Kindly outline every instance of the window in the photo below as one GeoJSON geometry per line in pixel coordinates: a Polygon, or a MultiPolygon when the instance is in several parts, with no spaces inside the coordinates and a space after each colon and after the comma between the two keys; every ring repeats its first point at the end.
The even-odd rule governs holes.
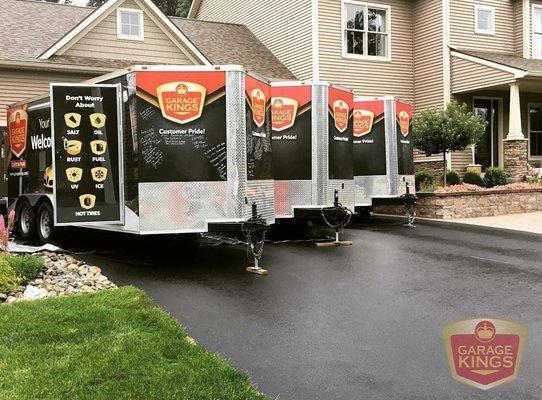
{"type": "Polygon", "coordinates": [[[533,5],[533,13],[532,30],[533,28],[532,37],[532,50],[534,58],[542,58],[542,7],[533,5]]]}
{"type": "Polygon", "coordinates": [[[123,9],[119,8],[117,11],[117,37],[121,39],[138,40],[143,40],[143,11],[135,9],[123,9]]]}
{"type": "Polygon", "coordinates": [[[542,157],[542,105],[538,105],[534,106],[529,106],[529,149],[530,157],[542,157]]]}
{"type": "Polygon", "coordinates": [[[345,2],[343,4],[343,55],[348,56],[363,57],[388,60],[390,57],[390,22],[390,9],[386,6],[375,6],[357,2],[345,2]]]}
{"type": "Polygon", "coordinates": [[[494,35],[495,31],[495,11],[493,7],[483,6],[479,5],[475,5],[475,34],[483,34],[494,35]]]}

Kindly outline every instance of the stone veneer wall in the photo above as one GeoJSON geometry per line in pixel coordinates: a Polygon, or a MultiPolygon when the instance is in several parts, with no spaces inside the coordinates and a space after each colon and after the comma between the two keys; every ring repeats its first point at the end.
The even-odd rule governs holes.
{"type": "MultiPolygon", "coordinates": [[[[498,190],[479,192],[441,193],[419,193],[416,213],[418,217],[438,219],[457,219],[534,212],[542,211],[542,189],[520,189],[516,190],[498,190]]],[[[404,208],[395,206],[380,206],[375,208],[374,213],[398,215],[404,215],[404,208]]]]}
{"type": "Polygon", "coordinates": [[[513,180],[519,180],[526,174],[528,166],[528,140],[507,140],[509,139],[503,141],[504,147],[504,168],[513,180]]]}
{"type": "Polygon", "coordinates": [[[442,178],[444,170],[444,161],[424,161],[422,162],[415,162],[415,170],[416,172],[422,169],[426,169],[430,171],[434,177],[436,185],[442,182],[442,178]]]}

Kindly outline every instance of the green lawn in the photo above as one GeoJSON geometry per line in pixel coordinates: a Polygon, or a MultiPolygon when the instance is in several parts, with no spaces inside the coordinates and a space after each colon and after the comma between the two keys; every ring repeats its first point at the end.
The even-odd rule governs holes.
{"type": "Polygon", "coordinates": [[[117,290],[65,298],[55,298],[0,306],[0,399],[18,400],[23,399],[66,399],[119,400],[124,399],[161,400],[184,399],[235,400],[265,399],[262,395],[252,388],[246,375],[235,370],[217,356],[186,340],[186,331],[172,318],[161,310],[140,290],[130,287],[117,290]]]}

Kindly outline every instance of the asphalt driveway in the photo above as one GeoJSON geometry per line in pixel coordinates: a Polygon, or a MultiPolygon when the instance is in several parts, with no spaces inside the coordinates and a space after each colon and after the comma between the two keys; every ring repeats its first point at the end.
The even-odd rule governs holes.
{"type": "MultiPolygon", "coordinates": [[[[338,248],[317,248],[309,243],[288,243],[267,245],[263,264],[269,268],[270,276],[262,277],[245,274],[246,256],[243,247],[205,247],[195,251],[189,247],[180,247],[171,242],[151,244],[129,239],[111,242],[96,253],[78,256],[99,265],[116,284],[133,284],[143,289],[165,309],[180,320],[198,342],[232,362],[237,368],[247,371],[256,385],[271,399],[415,399],[542,399],[542,236],[464,226],[423,222],[415,229],[404,228],[397,220],[380,219],[372,223],[354,226],[346,232],[346,237],[354,241],[354,246],[338,248]],[[474,316],[507,317],[528,326],[529,333],[522,369],[517,380],[508,385],[485,392],[464,386],[451,378],[442,346],[441,329],[446,323],[474,316]]],[[[99,239],[90,239],[90,243],[100,243],[99,239]]]]}

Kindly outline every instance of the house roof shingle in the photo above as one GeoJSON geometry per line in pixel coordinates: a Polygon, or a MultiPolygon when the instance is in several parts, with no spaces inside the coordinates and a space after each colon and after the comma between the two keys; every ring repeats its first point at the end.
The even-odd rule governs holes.
{"type": "Polygon", "coordinates": [[[505,66],[528,72],[542,74],[542,60],[536,59],[528,59],[518,56],[509,54],[466,50],[457,50],[461,53],[499,64],[505,66]]]}
{"type": "Polygon", "coordinates": [[[169,17],[172,21],[213,64],[236,64],[243,65],[247,70],[252,71],[271,79],[278,79],[291,80],[296,78],[245,25],[221,23],[175,17],[169,17]]]}
{"type": "MultiPolygon", "coordinates": [[[[150,64],[145,62],[86,58],[77,58],[62,56],[54,56],[47,60],[40,60],[39,56],[96,10],[93,8],[81,7],[28,0],[0,0],[0,38],[0,61],[10,61],[54,63],[59,65],[101,67],[116,69],[138,64],[150,64]]],[[[295,79],[294,75],[264,46],[246,26],[202,21],[173,17],[169,18],[212,64],[240,64],[249,70],[272,79],[295,79]]]]}

